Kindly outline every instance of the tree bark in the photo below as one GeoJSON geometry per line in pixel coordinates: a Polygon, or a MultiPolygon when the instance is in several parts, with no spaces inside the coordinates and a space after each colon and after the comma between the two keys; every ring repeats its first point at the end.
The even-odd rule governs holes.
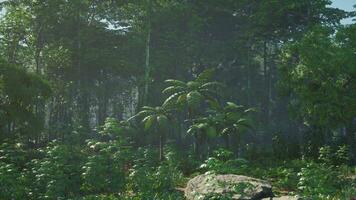
{"type": "Polygon", "coordinates": [[[147,5],[147,25],[146,36],[145,59],[145,73],[144,82],[145,80],[144,86],[143,97],[142,101],[142,105],[146,105],[148,100],[148,96],[150,79],[151,70],[150,61],[150,51],[151,33],[151,0],[148,0],[147,5]]]}
{"type": "Polygon", "coordinates": [[[163,161],[163,137],[164,136],[160,135],[159,142],[159,160],[162,161],[163,161]]]}
{"type": "Polygon", "coordinates": [[[270,86],[269,77],[270,75],[268,67],[268,63],[267,56],[268,56],[267,49],[267,43],[266,39],[264,40],[263,55],[264,75],[264,81],[266,88],[265,87],[264,107],[265,122],[268,126],[269,120],[269,105],[270,97],[269,99],[270,91],[269,93],[270,86]]]}

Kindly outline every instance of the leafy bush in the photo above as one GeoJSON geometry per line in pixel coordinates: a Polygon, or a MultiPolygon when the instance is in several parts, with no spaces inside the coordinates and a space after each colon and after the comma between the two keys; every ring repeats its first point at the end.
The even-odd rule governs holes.
{"type": "Polygon", "coordinates": [[[275,186],[280,189],[292,191],[297,187],[298,179],[297,172],[298,174],[298,172],[290,168],[283,166],[279,166],[281,167],[273,168],[271,169],[268,175],[269,178],[272,178],[274,186],[275,186]]]}
{"type": "Polygon", "coordinates": [[[133,199],[158,199],[166,200],[173,199],[183,199],[182,195],[178,192],[175,188],[177,181],[182,178],[182,174],[172,162],[169,156],[173,156],[169,154],[165,156],[168,157],[167,161],[158,164],[157,157],[156,158],[157,152],[149,148],[144,149],[140,148],[136,156],[135,155],[134,165],[130,172],[129,179],[130,179],[129,188],[133,194],[133,199]]]}
{"type": "Polygon", "coordinates": [[[33,159],[29,165],[30,170],[27,175],[32,181],[30,192],[34,199],[46,199],[67,198],[77,196],[80,192],[80,168],[83,158],[79,148],[68,145],[62,144],[58,142],[52,142],[45,149],[39,150],[42,154],[43,158],[33,159]]]}
{"type": "Polygon", "coordinates": [[[22,172],[28,158],[28,154],[25,150],[25,146],[21,143],[3,142],[5,143],[0,144],[0,199],[26,199],[26,192],[27,188],[25,184],[26,182],[26,178],[22,172]]]}
{"type": "Polygon", "coordinates": [[[334,196],[340,191],[344,181],[343,177],[340,171],[330,166],[324,164],[320,164],[313,162],[309,162],[305,167],[301,168],[301,170],[298,174],[299,177],[298,188],[303,195],[317,199],[323,197],[330,196],[334,196]]]}
{"type": "Polygon", "coordinates": [[[350,156],[349,147],[345,145],[341,145],[343,146],[338,146],[337,149],[333,149],[332,147],[328,146],[321,147],[319,150],[319,160],[323,163],[327,164],[328,165],[332,165],[336,166],[345,165],[349,164],[350,160],[350,156]]]}
{"type": "Polygon", "coordinates": [[[88,195],[84,197],[79,200],[122,200],[125,198],[120,198],[116,197],[113,195],[88,195]]]}
{"type": "Polygon", "coordinates": [[[19,170],[17,169],[15,165],[11,164],[7,164],[2,162],[0,162],[0,199],[25,199],[26,197],[26,190],[25,190],[23,177],[19,170]]]}
{"type": "Polygon", "coordinates": [[[89,140],[87,143],[89,156],[87,160],[82,168],[83,172],[81,175],[83,182],[82,188],[85,192],[90,193],[100,194],[105,193],[116,193],[123,192],[126,183],[126,179],[125,175],[126,173],[125,168],[128,163],[130,159],[130,149],[126,147],[122,146],[121,142],[114,141],[104,142],[100,142],[93,140],[89,140]]]}
{"type": "Polygon", "coordinates": [[[5,142],[1,144],[0,145],[0,161],[7,163],[11,163],[20,168],[25,166],[26,163],[28,158],[27,159],[28,154],[25,149],[25,145],[21,143],[17,143],[5,142]]]}
{"type": "Polygon", "coordinates": [[[232,152],[225,149],[220,149],[213,152],[213,157],[211,157],[204,161],[204,162],[200,167],[201,170],[206,171],[212,171],[216,173],[223,174],[238,174],[244,171],[248,168],[248,163],[246,160],[242,159],[233,159],[233,154],[232,152]]]}

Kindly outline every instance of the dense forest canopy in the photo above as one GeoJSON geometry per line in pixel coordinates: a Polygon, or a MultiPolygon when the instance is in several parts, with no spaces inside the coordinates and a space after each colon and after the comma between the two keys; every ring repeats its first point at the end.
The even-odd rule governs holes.
{"type": "MultiPolygon", "coordinates": [[[[222,174],[241,174],[269,180],[276,186],[275,194],[291,193],[314,199],[348,199],[356,196],[356,24],[342,25],[340,21],[356,14],[332,7],[329,0],[116,0],[8,0],[0,3],[3,14],[0,18],[0,199],[185,199],[177,188],[185,187],[188,178],[209,171],[222,174]]],[[[204,199],[233,199],[214,195],[204,199]]]]}

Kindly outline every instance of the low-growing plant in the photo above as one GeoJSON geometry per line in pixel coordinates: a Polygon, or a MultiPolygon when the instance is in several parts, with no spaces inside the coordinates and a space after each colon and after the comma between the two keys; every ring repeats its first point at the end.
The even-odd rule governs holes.
{"type": "Polygon", "coordinates": [[[246,160],[242,159],[233,159],[233,155],[234,155],[232,152],[225,149],[221,149],[214,151],[213,156],[214,157],[210,157],[204,161],[204,162],[200,167],[201,170],[206,171],[212,171],[216,173],[223,174],[238,174],[245,170],[248,166],[248,162],[246,160]]]}
{"type": "Polygon", "coordinates": [[[80,192],[80,168],[83,158],[79,148],[69,145],[61,144],[57,141],[53,142],[46,148],[39,150],[42,154],[43,157],[34,159],[28,164],[29,171],[27,175],[34,182],[30,186],[30,192],[33,199],[45,199],[68,198],[77,196],[80,192]]]}
{"type": "MultiPolygon", "coordinates": [[[[159,199],[163,200],[168,199],[183,199],[181,194],[176,189],[176,184],[181,178],[182,180],[183,175],[174,164],[170,163],[170,161],[168,158],[168,162],[161,162],[158,165],[158,158],[155,163],[146,158],[156,158],[156,152],[149,149],[141,149],[138,155],[135,156],[134,164],[130,172],[129,179],[129,183],[128,188],[132,191],[133,199],[159,199]],[[139,157],[141,156],[145,158],[139,157]]],[[[171,155],[166,155],[167,158],[171,155]]]]}
{"type": "Polygon", "coordinates": [[[330,147],[332,146],[325,146],[320,148],[319,151],[319,155],[318,159],[323,163],[329,165],[337,166],[344,165],[348,165],[350,161],[350,151],[348,146],[346,145],[342,145],[335,148],[330,147]]]}
{"type": "Polygon", "coordinates": [[[129,164],[129,160],[131,159],[129,147],[122,146],[121,142],[113,141],[105,142],[101,142],[93,140],[87,141],[88,151],[88,159],[84,164],[82,168],[82,172],[81,177],[83,181],[82,190],[88,193],[100,194],[105,193],[121,193],[124,191],[126,183],[126,177],[127,169],[125,169],[129,164]]]}
{"type": "Polygon", "coordinates": [[[0,162],[0,199],[26,199],[26,190],[25,190],[23,177],[21,173],[14,164],[7,164],[3,162],[0,162]]]}
{"type": "Polygon", "coordinates": [[[339,170],[327,165],[315,163],[316,162],[311,161],[304,167],[300,169],[302,170],[298,173],[299,179],[298,184],[298,188],[302,194],[306,196],[315,198],[316,199],[321,197],[319,196],[334,196],[340,191],[341,191],[344,180],[342,175],[339,170]]]}

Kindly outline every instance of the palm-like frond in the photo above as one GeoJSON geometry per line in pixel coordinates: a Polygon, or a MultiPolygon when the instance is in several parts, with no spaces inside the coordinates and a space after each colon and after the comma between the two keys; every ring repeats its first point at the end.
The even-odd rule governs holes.
{"type": "Polygon", "coordinates": [[[161,92],[164,94],[169,94],[167,95],[174,93],[180,92],[185,90],[186,88],[187,87],[177,86],[170,86],[166,88],[161,92]]]}
{"type": "Polygon", "coordinates": [[[156,117],[155,115],[148,115],[150,116],[146,116],[142,121],[142,122],[144,125],[144,129],[147,130],[151,128],[155,122],[156,120],[157,122],[156,117]]]}
{"type": "Polygon", "coordinates": [[[212,68],[204,70],[202,73],[200,73],[196,79],[196,81],[201,83],[204,82],[208,81],[211,78],[215,71],[215,69],[212,68]]]}
{"type": "Polygon", "coordinates": [[[251,108],[247,109],[243,112],[245,113],[248,114],[246,113],[257,112],[257,109],[255,108],[251,108]]]}
{"type": "Polygon", "coordinates": [[[162,127],[167,126],[168,122],[169,121],[167,116],[162,114],[157,116],[157,120],[158,124],[162,127]]]}
{"type": "Polygon", "coordinates": [[[175,86],[186,87],[186,83],[182,81],[173,79],[168,79],[164,81],[166,82],[164,83],[167,83],[171,85],[171,86],[175,86]]]}
{"type": "Polygon", "coordinates": [[[190,107],[195,107],[205,100],[213,102],[216,101],[215,95],[217,97],[218,93],[217,87],[222,86],[222,84],[218,82],[208,82],[213,74],[214,70],[212,69],[208,69],[203,72],[194,80],[186,83],[182,81],[171,79],[164,81],[170,85],[161,92],[170,96],[164,101],[163,106],[168,107],[174,105],[180,105],[184,103],[190,107]]]}
{"type": "Polygon", "coordinates": [[[209,89],[216,88],[220,88],[224,86],[222,83],[215,81],[211,82],[209,82],[205,83],[200,86],[201,89],[209,89]]]}
{"type": "Polygon", "coordinates": [[[202,101],[203,97],[198,91],[193,91],[189,92],[186,96],[186,100],[188,104],[188,106],[190,106],[194,107],[200,103],[202,101]]]}
{"type": "Polygon", "coordinates": [[[156,108],[149,106],[144,106],[143,105],[142,110],[146,110],[155,111],[156,109],[156,108]]]}
{"type": "Polygon", "coordinates": [[[142,118],[141,122],[144,126],[144,129],[147,130],[153,127],[153,126],[158,127],[162,127],[167,125],[169,120],[169,117],[171,113],[172,109],[161,106],[154,107],[148,106],[143,106],[141,111],[139,112],[135,115],[129,118],[128,121],[129,121],[135,118],[142,118]]]}
{"type": "Polygon", "coordinates": [[[186,93],[184,92],[179,92],[175,93],[171,95],[164,101],[163,106],[164,107],[166,107],[173,104],[177,103],[177,99],[180,95],[184,95],[186,93]]]}

